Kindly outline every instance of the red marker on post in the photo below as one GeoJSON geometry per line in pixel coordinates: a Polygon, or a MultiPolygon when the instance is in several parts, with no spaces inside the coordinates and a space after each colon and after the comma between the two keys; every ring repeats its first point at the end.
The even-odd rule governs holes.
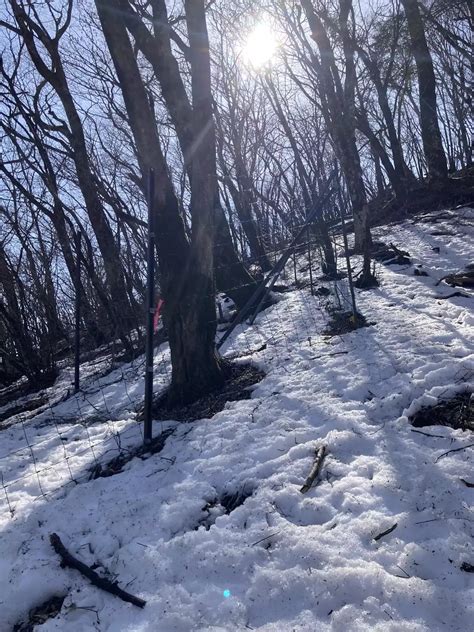
{"type": "Polygon", "coordinates": [[[154,315],[153,328],[155,334],[157,330],[159,323],[161,309],[164,302],[163,299],[160,298],[157,303],[154,315]]]}

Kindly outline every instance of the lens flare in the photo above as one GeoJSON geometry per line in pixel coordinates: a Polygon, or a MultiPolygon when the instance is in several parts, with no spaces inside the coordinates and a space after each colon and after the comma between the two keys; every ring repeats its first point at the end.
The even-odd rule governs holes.
{"type": "Polygon", "coordinates": [[[246,39],[242,49],[244,61],[256,69],[261,68],[272,61],[278,49],[278,41],[272,28],[270,22],[261,20],[263,21],[257,23],[246,39]]]}

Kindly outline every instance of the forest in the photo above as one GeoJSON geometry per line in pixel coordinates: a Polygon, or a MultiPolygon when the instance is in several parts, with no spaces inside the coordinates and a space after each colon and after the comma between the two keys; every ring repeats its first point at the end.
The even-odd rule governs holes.
{"type": "Polygon", "coordinates": [[[159,282],[173,362],[173,397],[191,399],[221,380],[222,369],[214,350],[214,292],[223,292],[242,307],[259,282],[252,270],[269,271],[273,253],[283,248],[293,227],[301,224],[316,204],[321,204],[314,226],[328,272],[334,269],[334,254],[328,230],[340,211],[354,218],[355,250],[365,254],[361,281],[370,284],[370,224],[390,212],[401,215],[425,200],[462,199],[469,195],[470,142],[470,3],[459,1],[415,2],[219,2],[174,3],[113,1],[107,2],[8,2],[2,16],[1,112],[2,158],[0,165],[2,234],[0,256],[2,297],[0,319],[2,382],[7,385],[24,374],[35,384],[53,381],[58,360],[73,349],[75,292],[82,293],[81,336],[87,349],[118,338],[129,356],[141,348],[146,300],[146,230],[149,169],[155,172],[153,209],[159,282]],[[338,184],[322,204],[318,197],[336,165],[338,184]]]}
{"type": "MultiPolygon", "coordinates": [[[[467,630],[472,619],[472,518],[466,516],[472,484],[474,345],[472,306],[474,282],[474,170],[472,162],[472,3],[463,0],[6,0],[0,8],[0,505],[5,514],[5,556],[30,542],[33,568],[22,588],[27,607],[10,593],[0,630],[234,630],[467,630]],[[79,586],[78,570],[108,595],[91,607],[54,575],[59,555],[79,586]],[[342,527],[349,529],[342,557],[362,574],[367,563],[366,587],[339,564],[334,533],[342,527]],[[137,527],[115,513],[122,486],[126,505],[137,503],[142,484],[148,507],[136,505],[137,527]],[[335,570],[319,607],[310,569],[321,580],[326,565],[335,570]],[[116,590],[130,580],[132,593],[148,594],[147,602],[123,605],[116,590]],[[438,556],[421,575],[406,561],[417,547],[424,550],[415,565],[426,563],[429,549],[438,556]],[[236,539],[228,555],[243,580],[233,579],[221,552],[230,531],[236,539]],[[410,589],[382,581],[384,596],[379,602],[377,573],[375,564],[410,589]],[[211,572],[214,555],[220,603],[201,584],[211,572]],[[139,555],[158,555],[163,544],[167,568],[137,562],[139,555]],[[52,569],[46,585],[38,588],[42,555],[52,569]],[[136,540],[155,519],[157,523],[137,556],[136,540]],[[74,518],[74,498],[80,505],[76,537],[65,537],[74,518]],[[429,524],[422,535],[407,517],[411,512],[429,524]],[[34,523],[49,525],[34,546],[34,523]],[[372,543],[395,547],[402,538],[404,548],[384,553],[372,543]],[[183,570],[209,556],[205,571],[183,570]],[[105,508],[100,506],[101,484],[110,486],[105,508]],[[31,501],[51,499],[52,514],[31,501]],[[86,518],[100,513],[96,536],[86,518]],[[275,559],[266,567],[257,554],[270,555],[275,548],[275,559]],[[405,605],[411,589],[420,598],[418,605],[405,605]],[[324,558],[313,540],[328,546],[324,558]],[[371,544],[361,544],[369,527],[371,544]],[[451,519],[444,533],[436,526],[451,519]]],[[[4,565],[6,583],[29,568],[11,560],[4,565]]]]}

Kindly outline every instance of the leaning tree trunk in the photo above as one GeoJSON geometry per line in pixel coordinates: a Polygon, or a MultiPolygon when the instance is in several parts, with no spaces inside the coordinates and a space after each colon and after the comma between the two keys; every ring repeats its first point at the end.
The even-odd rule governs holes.
{"type": "Polygon", "coordinates": [[[418,78],[420,110],[420,123],[423,146],[429,176],[434,179],[447,179],[447,163],[442,141],[437,114],[436,83],[431,55],[427,43],[423,24],[417,0],[402,0],[405,11],[412,49],[416,64],[418,78]]]}

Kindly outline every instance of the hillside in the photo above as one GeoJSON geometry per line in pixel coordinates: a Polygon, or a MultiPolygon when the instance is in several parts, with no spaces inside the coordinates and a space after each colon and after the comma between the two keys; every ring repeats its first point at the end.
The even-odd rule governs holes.
{"type": "MultiPolygon", "coordinates": [[[[472,627],[474,598],[473,429],[474,347],[473,290],[437,282],[474,261],[474,210],[465,208],[428,214],[374,230],[374,238],[409,252],[411,261],[403,265],[376,264],[380,288],[357,292],[358,309],[370,325],[345,334],[326,336],[328,316],[323,297],[292,287],[250,325],[240,325],[222,351],[240,364],[251,363],[266,373],[247,399],[230,402],[212,418],[185,423],[155,420],[154,436],[164,433],[164,446],[156,446],[155,454],[134,454],[141,441],[141,426],[136,412],[143,396],[143,357],[104,374],[110,359],[82,366],[83,386],[79,395],[69,395],[72,369],[65,367],[36,410],[10,415],[4,405],[0,433],[0,630],[7,631],[52,597],[64,597],[59,612],[35,627],[35,631],[168,632],[253,630],[279,632],[302,630],[422,632],[465,631],[472,627]],[[75,570],[63,569],[48,539],[55,532],[73,555],[147,602],[143,610],[93,586],[75,570]],[[467,392],[462,412],[465,428],[436,425],[436,412],[431,415],[433,426],[414,427],[409,421],[418,411],[467,392]],[[318,478],[307,494],[300,491],[311,469],[317,447],[327,449],[318,478]],[[119,453],[124,458],[114,466],[106,466],[119,453]]],[[[164,344],[156,352],[155,392],[164,387],[169,371],[169,352],[164,344]]],[[[316,282],[334,292],[333,284],[316,282]]]]}

